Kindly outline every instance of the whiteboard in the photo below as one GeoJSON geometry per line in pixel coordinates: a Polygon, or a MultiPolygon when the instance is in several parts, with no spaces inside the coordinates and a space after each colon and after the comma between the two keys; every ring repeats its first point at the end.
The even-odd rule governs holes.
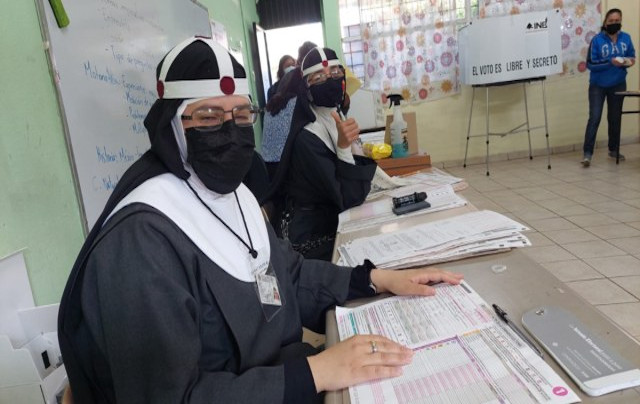
{"type": "Polygon", "coordinates": [[[191,0],[65,0],[63,3],[70,21],[66,28],[58,28],[48,0],[37,0],[43,34],[57,91],[76,183],[86,230],[93,226],[113,189],[126,169],[151,146],[143,122],[156,97],[155,67],[172,46],[193,35],[212,36],[207,8],[191,0]]]}
{"type": "Polygon", "coordinates": [[[561,42],[561,19],[559,13],[553,10],[536,12],[475,20],[469,25],[459,30],[459,53],[462,76],[462,83],[470,85],[497,83],[552,75],[563,71],[561,42]]]}

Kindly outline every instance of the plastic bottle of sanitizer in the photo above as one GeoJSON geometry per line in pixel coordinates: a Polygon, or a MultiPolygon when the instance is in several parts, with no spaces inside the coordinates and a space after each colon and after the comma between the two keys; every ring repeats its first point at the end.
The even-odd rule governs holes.
{"type": "Polygon", "coordinates": [[[404,98],[398,94],[392,94],[387,97],[390,100],[391,106],[394,110],[392,122],[390,124],[390,134],[392,149],[392,158],[406,157],[408,155],[407,122],[403,119],[403,115],[400,106],[400,101],[404,98]]]}

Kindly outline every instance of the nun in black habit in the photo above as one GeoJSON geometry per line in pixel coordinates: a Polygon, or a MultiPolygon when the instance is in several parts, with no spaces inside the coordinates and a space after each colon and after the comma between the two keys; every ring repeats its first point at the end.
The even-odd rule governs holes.
{"type": "Polygon", "coordinates": [[[254,145],[253,125],[257,112],[251,105],[245,71],[226,50],[210,39],[190,38],[173,48],[157,66],[158,98],[145,120],[152,146],[123,176],[82,248],[68,280],[60,306],[58,336],[75,403],[305,403],[317,401],[322,391],[338,389],[374,378],[396,376],[411,359],[411,351],[381,336],[357,336],[321,352],[302,342],[302,326],[323,332],[325,310],[350,298],[374,295],[375,289],[400,294],[433,294],[428,281],[459,282],[460,276],[439,270],[381,271],[368,262],[356,268],[338,267],[326,262],[306,260],[277,237],[264,219],[255,197],[241,181],[250,167],[254,145]]]}
{"type": "Polygon", "coordinates": [[[328,48],[316,47],[308,52],[301,64],[305,93],[298,97],[290,132],[273,185],[268,197],[282,213],[273,215],[272,221],[282,237],[291,241],[294,248],[308,258],[331,260],[339,213],[363,203],[371,188],[372,180],[376,174],[377,166],[373,160],[366,157],[352,154],[351,145],[359,136],[359,127],[353,118],[343,120],[340,114],[345,95],[345,80],[344,71],[334,51],[328,48]]]}

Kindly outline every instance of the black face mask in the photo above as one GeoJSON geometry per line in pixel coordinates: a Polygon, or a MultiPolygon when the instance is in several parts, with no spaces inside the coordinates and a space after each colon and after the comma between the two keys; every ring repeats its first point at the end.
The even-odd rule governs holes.
{"type": "Polygon", "coordinates": [[[334,107],[342,104],[344,96],[343,89],[343,78],[335,79],[329,78],[323,83],[309,87],[309,90],[313,99],[312,101],[315,106],[334,107]]]}
{"type": "Polygon", "coordinates": [[[187,160],[206,187],[219,194],[227,194],[237,189],[250,168],[255,147],[253,127],[237,127],[233,121],[225,121],[220,129],[214,132],[203,132],[191,127],[185,130],[187,145],[187,160]]]}
{"type": "Polygon", "coordinates": [[[619,23],[612,23],[614,24],[609,24],[605,26],[605,29],[608,34],[613,35],[620,31],[621,27],[621,24],[619,23]]]}

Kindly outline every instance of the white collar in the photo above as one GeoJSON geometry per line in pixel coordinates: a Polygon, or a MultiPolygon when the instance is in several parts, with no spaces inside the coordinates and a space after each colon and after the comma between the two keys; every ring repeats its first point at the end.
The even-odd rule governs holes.
{"type": "MultiPolygon", "coordinates": [[[[203,205],[184,182],[171,173],[167,173],[149,179],[135,189],[119,202],[105,222],[106,223],[119,210],[132,203],[144,203],[161,211],[179,227],[203,253],[230,275],[239,280],[247,282],[256,281],[251,269],[256,267],[257,262],[268,263],[270,258],[270,245],[266,224],[257,200],[243,183],[236,190],[238,198],[254,248],[259,253],[256,261],[251,257],[246,246],[239,240],[216,218],[203,205]]],[[[234,193],[222,195],[208,190],[193,174],[189,182],[209,208],[249,245],[249,240],[234,193]]]]}
{"type": "Polygon", "coordinates": [[[314,134],[335,154],[337,150],[338,132],[333,116],[331,115],[331,111],[335,111],[335,107],[326,107],[311,105],[311,109],[316,117],[316,121],[308,123],[305,127],[306,130],[314,134]]]}

